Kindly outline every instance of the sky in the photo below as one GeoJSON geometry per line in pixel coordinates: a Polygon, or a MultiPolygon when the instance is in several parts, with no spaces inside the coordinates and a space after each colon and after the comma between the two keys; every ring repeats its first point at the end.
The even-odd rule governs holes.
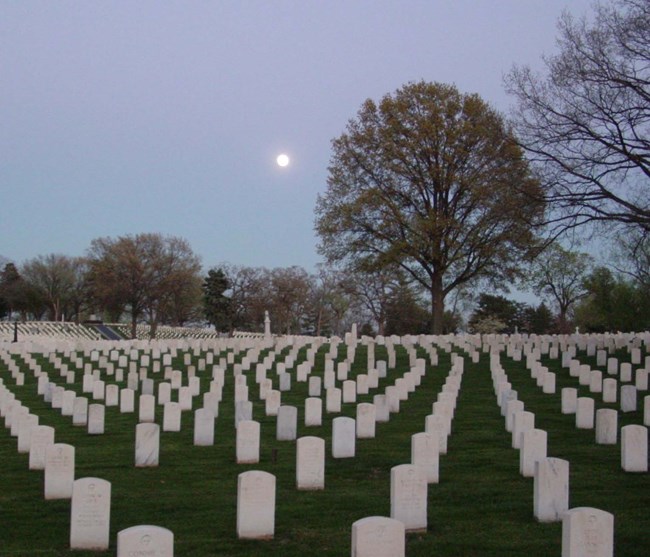
{"type": "Polygon", "coordinates": [[[542,55],[555,52],[556,23],[565,8],[577,17],[590,12],[591,0],[265,0],[161,1],[155,0],[67,1],[0,0],[0,255],[18,263],[44,254],[84,255],[93,239],[153,232],[184,238],[201,258],[205,270],[222,263],[258,267],[300,266],[311,272],[321,260],[313,225],[316,197],[326,191],[332,139],[339,136],[367,98],[378,100],[409,82],[423,80],[455,84],[462,93],[476,93],[505,114],[514,101],[504,92],[503,77],[516,64],[543,70],[542,55]],[[280,152],[290,156],[290,164],[282,169],[275,162],[280,152]]]}

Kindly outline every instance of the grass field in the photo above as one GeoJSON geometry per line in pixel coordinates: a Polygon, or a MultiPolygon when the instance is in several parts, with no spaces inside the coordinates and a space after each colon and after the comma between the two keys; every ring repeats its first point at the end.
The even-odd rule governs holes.
{"type": "MultiPolygon", "coordinates": [[[[117,531],[142,523],[166,527],[174,533],[176,557],[243,556],[349,556],[352,522],[370,515],[390,516],[390,468],[410,461],[410,436],[424,430],[425,420],[451,368],[450,353],[438,347],[439,365],[428,365],[422,383],[387,423],[377,423],[377,438],[358,440],[355,459],[331,459],[331,420],[338,415],[355,416],[355,404],[344,404],[342,414],[323,414],[323,427],[304,427],[304,400],[307,396],[307,384],[294,381],[292,391],[282,393],[282,403],[299,407],[298,434],[324,437],[327,446],[325,491],[298,491],[295,487],[295,442],[275,441],[276,418],[265,416],[253,369],[248,374],[249,396],[254,403],[254,418],[261,423],[261,463],[253,465],[235,464],[234,383],[230,365],[216,424],[214,447],[193,447],[193,413],[184,411],[181,433],[161,432],[160,467],[134,468],[135,414],[121,414],[115,406],[106,409],[106,434],[92,437],[48,405],[37,393],[37,380],[19,355],[11,356],[26,372],[25,386],[18,386],[0,361],[0,379],[40,420],[40,424],[56,428],[56,442],[73,444],[76,449],[76,477],[98,476],[112,483],[110,555],[115,555],[117,531]],[[277,476],[275,535],[272,541],[241,541],[236,536],[236,498],[237,474],[255,468],[277,476]]],[[[513,448],[493,391],[487,352],[475,364],[458,348],[453,349],[465,357],[465,368],[447,453],[440,458],[440,483],[428,487],[428,529],[426,534],[407,535],[406,556],[555,557],[561,555],[561,523],[540,524],[533,517],[533,480],[519,475],[519,452],[513,448]]],[[[543,357],[543,363],[557,374],[557,394],[543,394],[522,362],[516,362],[501,353],[502,364],[525,409],[535,413],[537,427],[548,431],[548,455],[570,461],[570,507],[591,506],[614,514],[616,557],[647,557],[650,553],[650,475],[623,473],[620,464],[620,446],[595,445],[593,430],[576,430],[574,416],[560,413],[560,388],[567,386],[579,388],[579,396],[589,395],[559,362],[543,357]]],[[[16,441],[5,427],[0,429],[0,557],[84,557],[98,553],[69,550],[70,501],[44,501],[42,471],[28,471],[28,455],[18,454],[16,441]]],[[[370,395],[360,395],[356,402],[367,402],[410,369],[405,349],[397,345],[397,365],[370,395]]],[[[643,393],[639,393],[639,411],[619,414],[619,426],[643,423],[643,393]]],[[[366,373],[366,347],[359,345],[351,374],[366,373]]],[[[45,356],[33,354],[53,382],[64,383],[45,356]]],[[[313,374],[323,374],[325,346],[318,351],[313,374]]],[[[211,365],[206,372],[196,372],[202,379],[202,391],[208,390],[211,365]]],[[[181,353],[173,362],[173,369],[186,369],[181,353]]],[[[580,352],[577,357],[595,368],[596,361],[580,352]]],[[[67,386],[81,394],[81,370],[75,385],[67,386]]],[[[377,359],[385,359],[385,348],[377,347],[377,359]]],[[[162,407],[156,408],[156,421],[162,424],[162,407]]],[[[603,404],[597,394],[596,408],[617,406],[603,404]]],[[[193,366],[206,353],[193,354],[193,366]]],[[[148,373],[158,384],[163,374],[148,373]]],[[[345,345],[340,346],[338,359],[345,357],[345,345]]],[[[424,350],[419,347],[418,357],[426,358],[424,350]]]]}

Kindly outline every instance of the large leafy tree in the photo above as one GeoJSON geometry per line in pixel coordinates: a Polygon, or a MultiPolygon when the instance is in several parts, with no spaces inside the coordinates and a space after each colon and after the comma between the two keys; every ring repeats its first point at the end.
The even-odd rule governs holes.
{"type": "MultiPolygon", "coordinates": [[[[166,314],[179,292],[200,285],[200,261],[186,241],[180,238],[153,233],[147,233],[114,238],[101,238],[93,240],[88,254],[89,268],[89,280],[94,298],[102,308],[126,307],[131,315],[131,337],[136,339],[136,326],[139,320],[148,317],[153,336],[160,318],[166,314]]],[[[200,287],[197,292],[200,297],[200,287]]]]}
{"type": "Polygon", "coordinates": [[[529,158],[544,178],[546,200],[555,208],[549,221],[555,231],[560,233],[568,228],[596,222],[625,223],[650,231],[650,3],[646,0],[616,0],[607,4],[597,4],[593,20],[575,19],[566,13],[559,22],[559,53],[545,59],[546,73],[538,76],[527,67],[515,67],[506,79],[507,90],[516,97],[517,104],[513,117],[519,139],[529,158]]]}
{"type": "Polygon", "coordinates": [[[541,197],[537,181],[531,175],[522,152],[500,115],[476,95],[461,94],[453,85],[419,82],[406,85],[377,103],[367,100],[339,138],[334,140],[326,192],[318,198],[316,208],[316,229],[321,239],[320,250],[330,262],[351,262],[369,270],[397,264],[431,294],[432,333],[442,332],[445,297],[456,288],[485,278],[501,285],[513,277],[522,256],[532,245],[531,227],[540,217],[543,205],[528,200],[541,197]]]}

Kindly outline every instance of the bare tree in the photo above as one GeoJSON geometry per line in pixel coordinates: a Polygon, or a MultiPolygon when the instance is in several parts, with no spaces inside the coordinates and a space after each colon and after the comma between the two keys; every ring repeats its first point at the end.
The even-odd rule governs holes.
{"type": "Polygon", "coordinates": [[[546,75],[536,75],[527,67],[515,67],[506,78],[507,91],[515,96],[518,104],[512,116],[519,141],[545,183],[544,198],[554,209],[548,221],[552,232],[557,235],[568,229],[590,223],[626,223],[650,230],[650,3],[646,0],[614,0],[610,4],[596,4],[593,22],[584,18],[577,20],[567,13],[559,21],[559,54],[545,58],[546,75]]]}

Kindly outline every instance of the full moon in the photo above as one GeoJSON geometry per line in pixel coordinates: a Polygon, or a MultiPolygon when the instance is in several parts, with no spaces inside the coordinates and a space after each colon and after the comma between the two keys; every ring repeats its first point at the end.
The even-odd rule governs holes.
{"type": "Polygon", "coordinates": [[[281,154],[277,157],[276,161],[279,167],[287,167],[290,161],[289,157],[285,154],[281,154]]]}

